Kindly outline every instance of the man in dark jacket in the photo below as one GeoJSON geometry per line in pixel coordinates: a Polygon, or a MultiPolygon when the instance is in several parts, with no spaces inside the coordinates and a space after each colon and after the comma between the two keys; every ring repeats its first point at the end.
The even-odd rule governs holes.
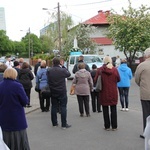
{"type": "MultiPolygon", "coordinates": [[[[84,63],[84,56],[83,55],[79,56],[79,58],[78,63],[74,65],[74,67],[72,71],[74,74],[79,70],[78,67],[79,63],[84,63]]],[[[88,65],[86,63],[85,65],[85,69],[90,72],[90,69],[88,65]]]]}
{"type": "Polygon", "coordinates": [[[38,62],[35,64],[34,69],[34,73],[36,77],[37,71],[38,69],[41,64],[41,59],[38,59],[38,62]]]}
{"type": "Polygon", "coordinates": [[[51,117],[52,125],[54,126],[58,126],[57,115],[58,102],[59,104],[60,102],[61,116],[61,125],[62,129],[65,129],[71,127],[71,125],[68,125],[67,122],[67,96],[66,81],[65,79],[69,77],[71,75],[69,71],[65,68],[62,68],[60,65],[60,59],[58,58],[54,58],[53,61],[53,67],[48,69],[47,73],[48,81],[49,86],[51,91],[51,104],[52,102],[51,117]]]}

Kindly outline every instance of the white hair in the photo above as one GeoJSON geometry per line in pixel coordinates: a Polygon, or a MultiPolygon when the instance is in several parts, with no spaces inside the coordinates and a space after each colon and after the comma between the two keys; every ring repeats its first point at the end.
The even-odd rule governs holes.
{"type": "Polygon", "coordinates": [[[150,48],[147,48],[144,52],[145,57],[150,57],[150,48]]]}

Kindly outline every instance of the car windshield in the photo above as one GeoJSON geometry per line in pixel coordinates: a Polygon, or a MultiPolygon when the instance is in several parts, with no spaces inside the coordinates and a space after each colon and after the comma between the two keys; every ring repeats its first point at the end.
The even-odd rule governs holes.
{"type": "MultiPolygon", "coordinates": [[[[84,62],[87,63],[93,63],[97,62],[101,63],[102,61],[102,59],[100,57],[96,56],[84,56],[84,62]]],[[[77,59],[78,61],[78,58],[77,59]]]]}

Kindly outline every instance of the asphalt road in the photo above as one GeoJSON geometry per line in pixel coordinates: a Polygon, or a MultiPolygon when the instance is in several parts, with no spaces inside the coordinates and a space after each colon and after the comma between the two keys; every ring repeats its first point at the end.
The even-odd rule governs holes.
{"type": "MultiPolygon", "coordinates": [[[[129,112],[124,112],[120,111],[120,101],[118,104],[118,131],[105,131],[103,128],[103,113],[91,113],[91,117],[80,117],[78,110],[78,104],[75,96],[70,96],[68,91],[68,123],[72,125],[72,127],[63,131],[60,126],[56,127],[52,127],[51,123],[50,112],[46,112],[42,113],[40,109],[27,114],[28,127],[27,132],[28,130],[28,136],[30,145],[32,150],[99,150],[144,150],[144,140],[138,137],[142,132],[142,117],[140,100],[139,95],[139,90],[133,79],[132,81],[132,85],[130,89],[129,100],[130,101],[129,108],[129,112]]],[[[72,81],[70,79],[67,83],[68,90],[69,89],[72,81]]],[[[60,125],[60,116],[58,113],[58,120],[60,125]]],[[[36,96],[36,94],[33,95],[36,96]]]]}

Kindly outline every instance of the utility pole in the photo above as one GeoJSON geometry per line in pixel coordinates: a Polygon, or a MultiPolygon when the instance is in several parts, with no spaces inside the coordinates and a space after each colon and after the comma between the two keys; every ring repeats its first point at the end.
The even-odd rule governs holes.
{"type": "Polygon", "coordinates": [[[60,17],[60,6],[58,1],[58,38],[59,44],[58,46],[60,53],[61,56],[61,30],[60,17]]]}

